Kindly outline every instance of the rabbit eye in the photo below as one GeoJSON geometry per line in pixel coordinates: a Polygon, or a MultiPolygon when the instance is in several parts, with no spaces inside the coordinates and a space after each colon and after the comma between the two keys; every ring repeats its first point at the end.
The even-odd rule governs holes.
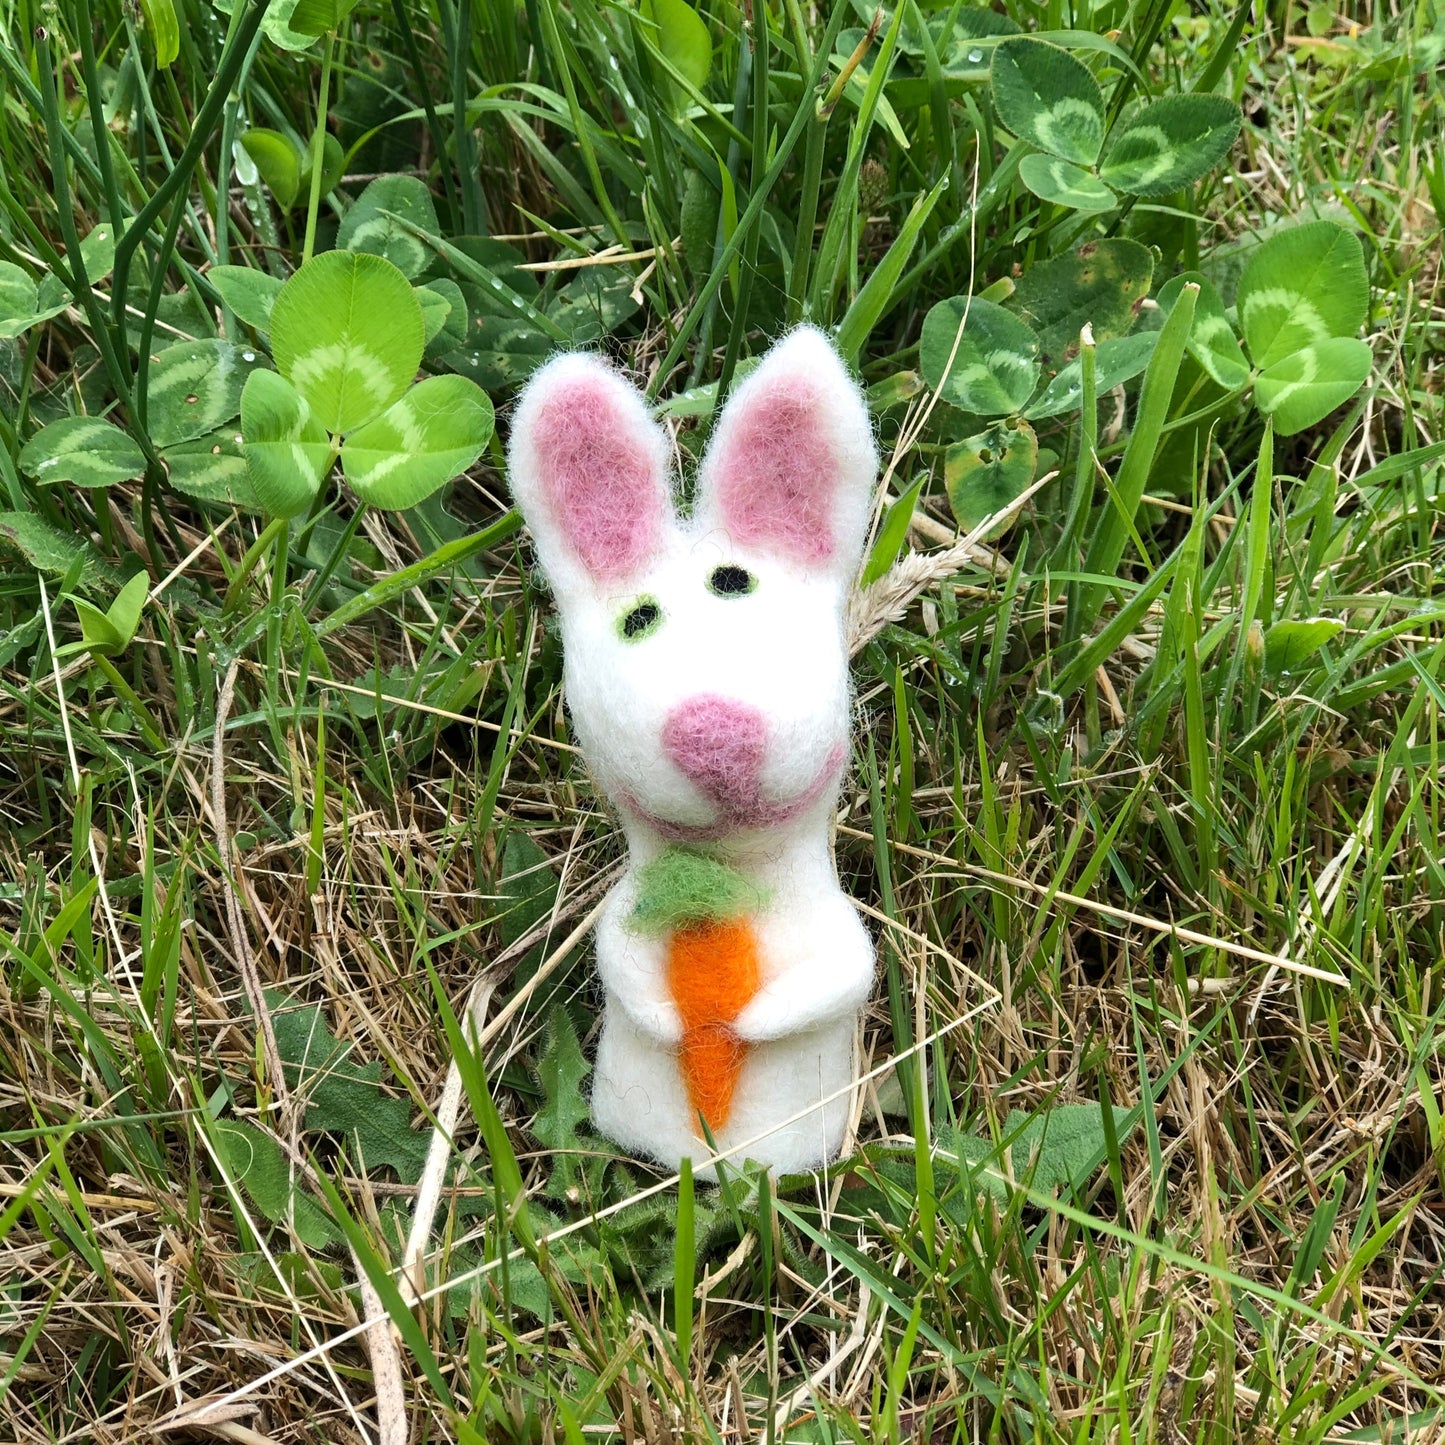
{"type": "Polygon", "coordinates": [[[650,598],[641,598],[620,619],[617,625],[619,634],[624,641],[638,641],[655,631],[662,620],[662,609],[656,601],[650,598]]]}
{"type": "Polygon", "coordinates": [[[714,569],[708,580],[708,587],[715,595],[726,597],[746,595],[755,590],[757,585],[757,579],[743,568],[732,564],[723,564],[714,569]]]}

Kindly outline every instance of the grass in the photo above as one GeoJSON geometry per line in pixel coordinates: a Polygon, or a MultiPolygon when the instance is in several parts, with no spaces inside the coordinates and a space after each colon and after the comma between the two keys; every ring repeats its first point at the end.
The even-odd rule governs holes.
{"type": "Polygon", "coordinates": [[[1445,861],[1445,538],[1441,525],[1441,18],[1435,6],[1007,5],[1031,29],[1081,32],[1115,116],[1146,91],[1215,90],[1242,102],[1246,124],[1225,165],[1179,196],[1093,218],[1033,199],[979,81],[952,86],[913,30],[784,0],[762,34],[725,0],[703,4],[710,68],[686,22],[583,0],[364,2],[311,50],[279,49],[253,7],[176,3],[178,61],[155,63],[171,4],[6,0],[0,11],[0,261],[63,281],[62,309],[0,348],[0,1435],[18,1441],[136,1440],[170,1428],[227,1440],[597,1440],[1400,1441],[1445,1433],[1445,861]],[[537,347],[487,300],[517,292],[560,333],[598,342],[673,406],[680,448],[697,452],[717,390],[794,318],[840,326],[876,402],[891,498],[922,482],[901,562],[858,602],[856,751],[837,826],[838,867],[878,940],[881,979],[864,1027],[856,1154],[822,1177],[771,1181],[738,1165],[718,1190],[654,1174],[587,1131],[584,1075],[598,1007],[585,928],[623,853],[568,733],[557,639],[506,502],[500,445],[438,502],[382,514],[333,491],[276,553],[263,516],[174,491],[148,416],[149,356],[171,339],[247,332],[206,278],[215,263],[286,276],[377,173],[420,176],[435,199],[441,255],[466,296],[473,363],[502,415],[537,347]],[[1132,384],[1038,427],[1046,483],[1005,531],[960,546],[944,490],[945,448],[977,427],[919,388],[918,334],[934,301],[977,292],[1109,229],[1156,246],[1155,285],[1197,265],[1228,289],[1255,237],[1287,218],[1334,217],[1363,240],[1374,368],[1361,395],[1297,437],[1273,436],[1252,407],[1182,383],[1144,406],[1132,384]],[[480,1048],[460,1047],[462,1118],[418,1306],[397,1275],[427,1136],[476,981],[480,1048]],[[144,458],[133,481],[37,485],[19,455],[40,425],[82,410],[124,424],[144,458]],[[320,92],[347,174],[283,209],[231,142],[260,126],[313,153],[320,92]],[[81,650],[74,592],[105,606],[138,561],[151,583],[132,641],[106,656],[81,650]],[[121,236],[112,265],[75,262],[95,226],[121,236]],[[368,1313],[395,1323],[400,1363],[370,1337],[368,1313]]]}

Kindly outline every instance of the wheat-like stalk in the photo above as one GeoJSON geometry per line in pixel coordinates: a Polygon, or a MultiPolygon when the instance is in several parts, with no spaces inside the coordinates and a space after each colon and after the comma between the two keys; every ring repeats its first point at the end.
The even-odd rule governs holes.
{"type": "Polygon", "coordinates": [[[981,567],[991,572],[1006,564],[992,550],[979,546],[979,540],[997,526],[1017,514],[1034,494],[1058,474],[1054,470],[1039,478],[1008,505],[984,519],[962,538],[940,551],[928,553],[910,551],[881,578],[855,593],[850,604],[847,626],[850,654],[855,654],[888,623],[901,620],[914,600],[933,583],[953,575],[966,566],[981,567]]]}

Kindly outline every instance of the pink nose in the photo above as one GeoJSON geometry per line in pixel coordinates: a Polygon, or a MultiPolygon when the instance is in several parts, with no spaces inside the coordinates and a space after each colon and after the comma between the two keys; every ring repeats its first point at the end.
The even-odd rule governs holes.
{"type": "Polygon", "coordinates": [[[669,712],[662,729],[661,742],[668,757],[700,790],[729,813],[744,816],[758,807],[761,772],[766,753],[767,725],[763,713],[745,704],[714,694],[701,694],[684,701],[669,712]]]}

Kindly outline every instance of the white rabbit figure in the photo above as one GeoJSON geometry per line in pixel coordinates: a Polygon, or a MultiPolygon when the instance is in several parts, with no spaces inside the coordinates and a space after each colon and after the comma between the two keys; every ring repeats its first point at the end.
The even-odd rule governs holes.
{"type": "Polygon", "coordinates": [[[867,530],[877,455],[864,399],[824,335],[804,326],[777,343],[726,404],[700,468],[693,515],[681,519],[674,510],[669,440],[634,387],[595,355],[563,354],[536,373],[516,407],[510,444],[510,482],[561,612],[566,696],[590,771],[619,813],[631,851],[627,869],[605,904],[595,942],[606,1003],[590,1101],[596,1126],[621,1145],[668,1165],[709,1155],[701,1119],[722,1150],[757,1139],[740,1153],[780,1172],[815,1167],[839,1152],[849,1115],[857,1020],[873,986],[873,945],[833,865],[828,828],[847,758],[851,710],[844,614],[867,530]]]}

